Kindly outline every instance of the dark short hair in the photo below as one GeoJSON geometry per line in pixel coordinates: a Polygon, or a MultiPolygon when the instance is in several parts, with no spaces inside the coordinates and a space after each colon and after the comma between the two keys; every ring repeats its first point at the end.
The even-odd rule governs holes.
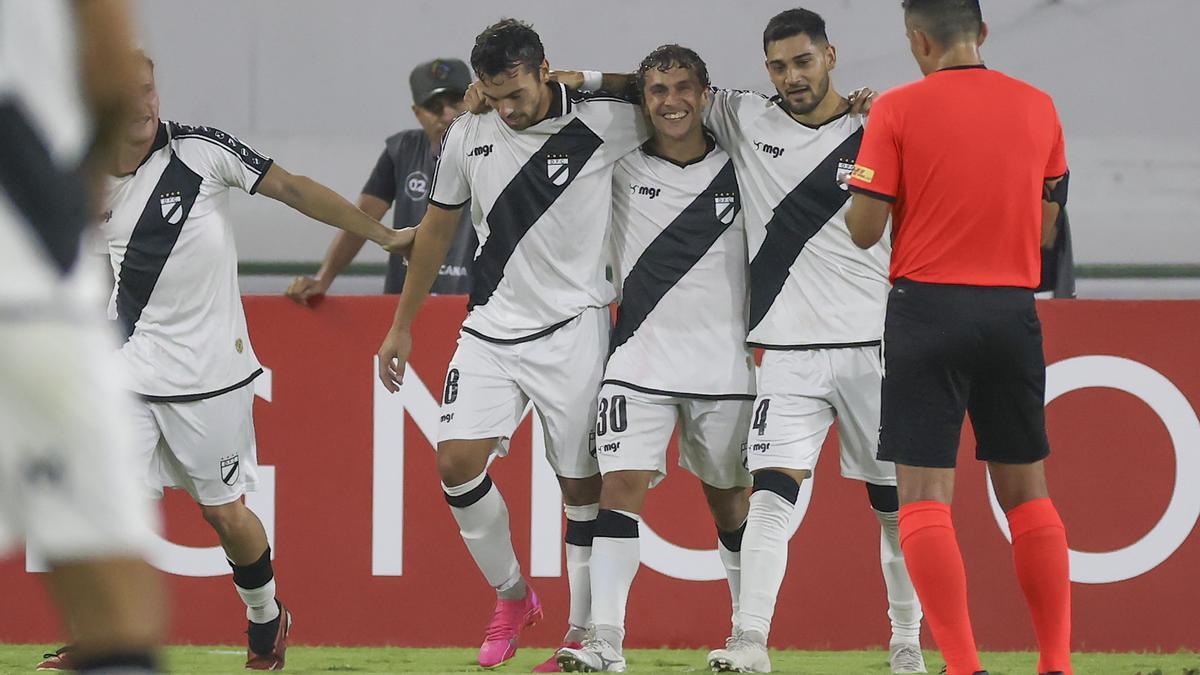
{"type": "Polygon", "coordinates": [[[539,36],[530,24],[516,19],[505,18],[487,28],[477,36],[470,57],[471,65],[477,76],[492,78],[519,66],[535,72],[545,59],[544,48],[539,36]]]}
{"type": "Polygon", "coordinates": [[[785,39],[802,34],[807,35],[813,42],[828,43],[825,21],[818,13],[802,8],[797,8],[784,11],[774,16],[768,23],[763,33],[763,47],[764,53],[771,42],[785,39]]]}
{"type": "Polygon", "coordinates": [[[974,39],[981,32],[983,20],[979,0],[902,0],[902,6],[906,12],[917,17],[923,30],[941,45],[948,45],[964,39],[974,39]]]}
{"type": "Polygon", "coordinates": [[[636,87],[639,94],[644,90],[646,73],[652,69],[664,72],[674,68],[681,68],[689,70],[696,76],[702,87],[708,87],[710,82],[706,64],[700,56],[692,49],[675,44],[667,44],[658,47],[643,59],[636,72],[636,87]]]}

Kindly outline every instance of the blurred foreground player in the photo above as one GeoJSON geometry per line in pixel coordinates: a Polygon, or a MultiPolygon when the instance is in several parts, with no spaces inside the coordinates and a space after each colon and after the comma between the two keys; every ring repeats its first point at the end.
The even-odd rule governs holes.
{"type": "MultiPolygon", "coordinates": [[[[616,293],[604,273],[613,164],[647,138],[639,108],[622,100],[575,95],[550,79],[541,38],[529,25],[507,18],[479,34],[470,58],[480,93],[492,110],[459,117],[447,131],[425,214],[417,233],[405,283],[391,327],[379,351],[379,377],[388,391],[397,392],[412,348],[412,324],[456,232],[460,212],[468,203],[481,245],[473,265],[469,310],[445,379],[436,458],[445,496],[472,558],[496,594],[496,606],[477,659],[486,668],[513,658],[521,631],[542,617],[540,601],[523,577],[511,542],[508,509],[486,470],[493,458],[507,454],[509,439],[530,402],[543,427],[547,460],[559,478],[567,519],[566,556],[571,602],[564,647],[581,644],[590,615],[589,561],[601,484],[598,466],[589,442],[609,338],[609,305],[616,293]]],[[[553,656],[537,668],[558,670],[553,656]]]]}
{"type": "Polygon", "coordinates": [[[591,557],[592,633],[580,648],[560,648],[557,661],[564,671],[625,671],[623,644],[627,599],[640,563],[639,523],[649,488],[667,476],[667,449],[678,424],[680,465],[699,479],[717,528],[719,552],[735,608],[739,596],[740,556],[751,478],[743,464],[742,447],[749,428],[754,392],[753,357],[745,344],[747,296],[746,245],[738,186],[732,161],[702,124],[710,92],[707,65],[693,50],[673,44],[657,48],[641,62],[637,77],[646,115],[654,128],[654,138],[617,162],[613,183],[614,276],[621,282],[620,302],[598,406],[596,445],[603,483],[591,557]]]}
{"type": "Polygon", "coordinates": [[[887,92],[875,105],[849,184],[855,195],[846,221],[856,244],[867,247],[881,239],[890,212],[895,240],[890,272],[894,285],[887,302],[880,458],[897,463],[901,539],[907,565],[951,675],[968,675],[982,671],[968,613],[966,578],[950,512],[956,459],[964,411],[970,414],[977,444],[976,457],[985,461],[1010,527],[1016,572],[1029,606],[1040,650],[1040,673],[1070,673],[1070,586],[1066,533],[1046,487],[1044,460],[1049,453],[1044,416],[1045,368],[1040,324],[1032,295],[1040,276],[1040,242],[1066,200],[1066,165],[1062,129],[1051,97],[1025,83],[984,67],[979,50],[988,33],[977,0],[907,0],[904,4],[909,42],[925,79],[887,92]]]}
{"type": "Polygon", "coordinates": [[[72,652],[47,655],[47,668],[70,667],[82,672],[153,673],[164,622],[159,576],[142,560],[152,538],[153,514],[136,480],[136,460],[128,421],[132,403],[121,389],[112,350],[116,341],[96,308],[101,294],[98,272],[79,254],[89,211],[84,162],[89,143],[100,157],[112,149],[113,125],[120,122],[131,63],[126,7],[118,0],[0,0],[0,552],[21,541],[50,565],[45,582],[75,642],[72,652]]]}
{"type": "Polygon", "coordinates": [[[241,500],[245,492],[257,487],[256,455],[252,413],[254,379],[263,372],[251,347],[237,281],[237,258],[227,204],[230,187],[270,196],[313,218],[377,242],[390,251],[402,251],[411,240],[411,230],[392,231],[317,182],[291,174],[223,130],[160,121],[153,63],[139,52],[135,75],[135,104],[120,128],[121,138],[108,171],[103,231],[107,237],[115,284],[109,310],[124,341],[118,355],[129,387],[142,399],[133,418],[136,449],[147,488],[160,494],[163,486],[186,489],[217,534],[232,567],[235,587],[248,608],[248,669],[276,670],[283,669],[291,615],[276,599],[271,554],[263,525],[241,500]]]}

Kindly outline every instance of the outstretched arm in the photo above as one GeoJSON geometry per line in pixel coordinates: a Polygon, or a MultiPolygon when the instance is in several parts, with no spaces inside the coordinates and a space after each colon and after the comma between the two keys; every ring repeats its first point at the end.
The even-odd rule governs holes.
{"type": "Polygon", "coordinates": [[[392,230],[356,207],[329,188],[307,177],[291,174],[277,164],[272,164],[257,187],[258,192],[285,204],[309,217],[357,236],[373,241],[391,253],[403,253],[411,246],[413,238],[412,229],[392,230]]]}
{"type": "MultiPolygon", "coordinates": [[[[317,273],[312,276],[307,275],[297,276],[286,290],[285,295],[299,304],[305,305],[325,294],[335,279],[356,256],[366,241],[365,237],[344,231],[335,236],[317,273]]],[[[380,198],[365,193],[360,195],[357,207],[372,218],[381,221],[391,205],[380,198]]]]}

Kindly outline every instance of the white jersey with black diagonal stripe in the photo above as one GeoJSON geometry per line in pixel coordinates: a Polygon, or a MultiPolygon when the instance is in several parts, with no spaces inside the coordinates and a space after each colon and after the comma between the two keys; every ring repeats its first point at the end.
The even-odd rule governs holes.
{"type": "Polygon", "coordinates": [[[33,318],[79,316],[101,292],[92,273],[80,273],[79,257],[80,243],[88,219],[85,190],[80,167],[91,140],[91,121],[82,94],[73,3],[66,0],[0,0],[0,318],[33,318]]]}
{"type": "Polygon", "coordinates": [[[776,99],[750,92],[716,89],[705,120],[721,145],[732,155],[743,191],[750,260],[751,300],[749,340],[753,345],[778,348],[871,343],[881,340],[886,299],[890,236],[867,251],[860,250],[851,240],[844,221],[850,194],[838,178],[852,169],[860,143],[865,119],[857,115],[841,115],[814,129],[793,119],[776,99]]]}
{"type": "Polygon", "coordinates": [[[136,392],[151,399],[190,400],[207,397],[245,383],[262,371],[249,341],[237,278],[237,252],[228,210],[229,188],[237,188],[252,194],[273,161],[219,129],[162,122],[148,156],[133,174],[107,180],[107,210],[102,228],[108,240],[115,285],[108,312],[125,339],[119,354],[136,392]]]}
{"type": "Polygon", "coordinates": [[[588,308],[607,306],[614,297],[613,285],[605,279],[605,244],[611,208],[611,181],[613,164],[647,138],[646,124],[638,107],[622,100],[571,94],[559,84],[552,84],[553,99],[548,118],[521,131],[512,130],[494,111],[481,115],[464,114],[447,129],[429,201],[444,208],[460,208],[469,201],[479,246],[472,268],[472,287],[464,330],[492,341],[517,341],[530,338],[572,319],[588,308]]]}
{"type": "Polygon", "coordinates": [[[742,209],[734,166],[728,154],[714,145],[705,157],[684,167],[640,149],[619,160],[613,178],[614,202],[613,224],[614,276],[620,283],[620,302],[604,381],[650,393],[707,398],[754,398],[754,365],[746,345],[747,271],[742,209]]]}

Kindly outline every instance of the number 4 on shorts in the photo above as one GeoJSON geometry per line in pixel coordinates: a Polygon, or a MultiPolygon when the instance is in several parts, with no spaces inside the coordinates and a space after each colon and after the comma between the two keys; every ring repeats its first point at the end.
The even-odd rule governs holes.
{"type": "Polygon", "coordinates": [[[767,423],[767,419],[770,402],[770,398],[763,398],[760,402],[755,411],[753,419],[752,428],[756,430],[759,436],[764,435],[767,423]]]}

